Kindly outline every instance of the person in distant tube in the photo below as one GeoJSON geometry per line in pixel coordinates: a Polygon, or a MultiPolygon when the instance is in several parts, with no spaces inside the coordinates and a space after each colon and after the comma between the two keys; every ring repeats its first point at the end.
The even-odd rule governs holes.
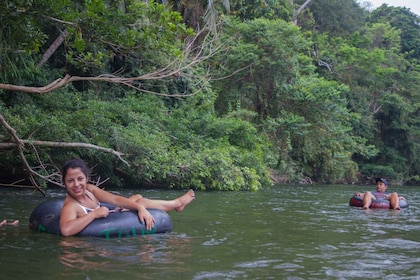
{"type": "Polygon", "coordinates": [[[94,220],[107,217],[110,211],[107,207],[101,206],[100,202],[108,203],[117,206],[122,210],[128,209],[131,210],[137,210],[140,221],[145,224],[147,230],[152,230],[155,221],[153,217],[146,208],[152,208],[167,211],[175,210],[179,212],[183,211],[185,207],[195,199],[194,191],[190,190],[178,198],[171,200],[155,200],[144,198],[139,193],[128,198],[105,191],[92,184],[88,183],[89,175],[89,170],[85,164],[81,159],[71,159],[65,163],[62,169],[62,180],[67,191],[60,217],[60,231],[63,236],[69,236],[78,234],[80,232],[94,220]]]}
{"type": "Polygon", "coordinates": [[[401,208],[399,204],[400,200],[405,200],[405,198],[401,196],[398,196],[397,192],[390,193],[392,194],[386,193],[386,191],[388,187],[388,183],[386,179],[382,178],[377,178],[376,181],[376,191],[373,192],[367,191],[364,193],[358,192],[354,195],[363,198],[363,209],[369,209],[370,206],[373,200],[378,199],[380,199],[389,200],[390,202],[391,209],[400,210],[401,210],[401,208]]]}
{"type": "Polygon", "coordinates": [[[14,220],[13,222],[9,222],[6,220],[4,220],[0,222],[0,226],[7,226],[5,225],[18,226],[19,224],[19,220],[14,220]]]}

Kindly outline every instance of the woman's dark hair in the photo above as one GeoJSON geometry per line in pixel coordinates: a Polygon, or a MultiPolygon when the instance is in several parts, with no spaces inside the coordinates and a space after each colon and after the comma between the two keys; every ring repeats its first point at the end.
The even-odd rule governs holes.
{"type": "Polygon", "coordinates": [[[82,160],[77,158],[76,158],[68,160],[63,166],[62,169],[62,180],[63,184],[69,168],[70,169],[80,168],[87,178],[89,178],[90,170],[82,160]]]}

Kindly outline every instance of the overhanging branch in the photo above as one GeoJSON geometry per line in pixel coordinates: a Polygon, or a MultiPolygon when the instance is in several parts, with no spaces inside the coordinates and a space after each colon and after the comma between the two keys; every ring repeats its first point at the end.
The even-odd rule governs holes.
{"type": "MultiPolygon", "coordinates": [[[[55,180],[51,178],[58,174],[53,174],[43,175],[30,166],[25,156],[24,151],[25,144],[29,144],[36,152],[35,146],[59,147],[70,148],[84,148],[93,149],[105,152],[110,153],[116,156],[123,162],[130,167],[129,163],[122,158],[123,153],[121,153],[112,149],[98,146],[92,144],[84,143],[69,143],[61,142],[41,141],[37,141],[23,140],[18,137],[16,132],[6,121],[2,115],[0,115],[0,122],[10,134],[14,142],[6,142],[0,143],[0,150],[8,149],[13,148],[17,148],[19,156],[24,166],[24,169],[27,174],[29,179],[32,184],[39,192],[45,196],[45,192],[41,188],[36,181],[35,178],[40,178],[48,182],[57,185],[61,185],[55,180]]],[[[6,186],[12,186],[21,187],[23,186],[13,183],[6,186]]],[[[44,164],[40,163],[40,168],[45,171],[44,164]]]]}
{"type": "MultiPolygon", "coordinates": [[[[207,49],[208,46],[213,45],[213,40],[211,39],[207,45],[203,44],[197,49],[193,49],[193,43],[201,34],[199,33],[186,44],[183,55],[184,59],[175,60],[166,66],[153,72],[143,75],[129,78],[118,76],[114,74],[105,74],[97,76],[88,76],[86,77],[66,75],[62,78],[58,78],[46,86],[40,87],[26,86],[0,83],[0,89],[11,91],[17,91],[36,94],[43,94],[48,93],[65,86],[70,83],[82,81],[101,82],[106,82],[120,84],[130,87],[142,92],[163,95],[157,92],[153,92],[147,91],[136,86],[139,81],[154,80],[162,80],[177,77],[184,77],[188,79],[192,79],[185,71],[207,60],[219,52],[223,50],[224,46],[220,45],[207,49]]],[[[204,84],[210,80],[210,77],[205,76],[198,79],[204,84]]],[[[169,95],[172,97],[185,97],[185,95],[169,95]]]]}

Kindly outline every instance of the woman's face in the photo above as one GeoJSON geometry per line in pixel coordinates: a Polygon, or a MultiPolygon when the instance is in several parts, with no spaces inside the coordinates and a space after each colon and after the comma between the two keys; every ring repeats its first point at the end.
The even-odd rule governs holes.
{"type": "Polygon", "coordinates": [[[68,193],[72,196],[76,196],[83,195],[87,184],[87,179],[86,175],[82,172],[81,168],[69,168],[66,173],[66,175],[64,179],[64,183],[68,193]]]}

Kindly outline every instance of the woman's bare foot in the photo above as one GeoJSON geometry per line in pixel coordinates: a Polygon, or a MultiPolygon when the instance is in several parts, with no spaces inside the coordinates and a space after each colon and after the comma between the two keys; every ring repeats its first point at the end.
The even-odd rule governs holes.
{"type": "Polygon", "coordinates": [[[19,224],[19,220],[15,220],[12,222],[7,224],[14,226],[18,226],[19,224]]]}
{"type": "Polygon", "coordinates": [[[0,226],[3,226],[7,224],[7,220],[2,220],[4,221],[0,222],[0,226]]]}
{"type": "Polygon", "coordinates": [[[180,197],[175,200],[178,200],[181,204],[182,205],[174,209],[178,212],[182,212],[187,205],[192,202],[195,198],[195,194],[193,190],[191,188],[189,191],[180,197]]]}

